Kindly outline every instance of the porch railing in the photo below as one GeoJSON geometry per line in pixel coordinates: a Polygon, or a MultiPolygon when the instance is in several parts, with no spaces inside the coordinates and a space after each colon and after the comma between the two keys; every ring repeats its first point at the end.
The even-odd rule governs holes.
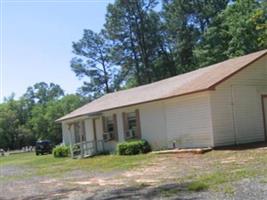
{"type": "Polygon", "coordinates": [[[79,158],[88,157],[96,155],[105,151],[104,147],[104,143],[103,140],[98,140],[96,141],[84,141],[79,143],[75,143],[72,147],[71,150],[71,154],[72,158],[79,158]]]}

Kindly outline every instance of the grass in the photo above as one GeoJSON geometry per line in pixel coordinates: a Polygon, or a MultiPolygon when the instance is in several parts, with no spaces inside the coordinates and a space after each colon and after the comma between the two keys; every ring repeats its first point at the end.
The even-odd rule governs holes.
{"type": "Polygon", "coordinates": [[[187,187],[189,191],[199,191],[208,189],[208,185],[206,183],[199,181],[193,181],[195,182],[191,182],[187,187]]]}
{"type": "MultiPolygon", "coordinates": [[[[106,172],[114,170],[127,170],[149,162],[154,156],[150,154],[148,155],[123,156],[111,155],[103,155],[85,159],[58,158],[55,158],[51,155],[47,155],[37,156],[33,153],[24,153],[22,154],[18,154],[5,157],[0,157],[0,167],[9,166],[15,166],[24,168],[29,169],[27,173],[22,176],[25,177],[29,177],[37,175],[40,176],[63,176],[67,172],[75,170],[80,170],[92,172],[106,172]]],[[[5,177],[11,179],[21,178],[20,174],[13,176],[5,177]]]]}
{"type": "Polygon", "coordinates": [[[210,162],[210,166],[206,168],[189,175],[188,178],[183,178],[183,180],[192,180],[188,185],[188,190],[194,191],[198,191],[208,189],[219,190],[230,194],[234,193],[234,189],[231,183],[247,178],[262,177],[266,177],[267,172],[267,168],[265,167],[267,163],[267,154],[266,150],[254,149],[247,149],[249,150],[235,151],[215,151],[208,153],[203,156],[203,160],[210,162]]]}
{"type": "MultiPolygon", "coordinates": [[[[250,149],[246,150],[234,150],[214,151],[194,157],[190,156],[180,159],[174,159],[176,155],[159,155],[151,154],[131,156],[106,155],[98,156],[92,158],[75,160],[70,158],[55,158],[51,155],[36,156],[32,153],[19,154],[6,157],[0,157],[0,166],[14,166],[31,169],[25,174],[4,177],[0,175],[0,180],[9,180],[26,178],[36,176],[64,176],[66,172],[70,172],[74,170],[81,170],[87,172],[107,172],[125,170],[129,170],[139,166],[145,166],[151,163],[157,167],[164,165],[169,166],[171,171],[171,176],[168,177],[168,170],[164,170],[157,172],[164,175],[166,172],[166,178],[162,179],[162,184],[169,182],[177,181],[178,185],[186,185],[187,190],[194,192],[205,190],[213,190],[233,194],[235,190],[233,183],[246,178],[260,177],[262,183],[267,183],[267,149],[250,149]],[[183,173],[177,174],[177,171],[183,171],[183,173]],[[160,163],[155,159],[160,158],[160,163]]],[[[171,196],[179,192],[176,188],[172,189],[162,189],[161,193],[165,196],[171,196]]],[[[144,183],[139,183],[141,187],[146,187],[144,183]]],[[[142,178],[147,178],[145,173],[142,178]]],[[[157,174],[155,174],[155,179],[157,179],[157,174]]]]}

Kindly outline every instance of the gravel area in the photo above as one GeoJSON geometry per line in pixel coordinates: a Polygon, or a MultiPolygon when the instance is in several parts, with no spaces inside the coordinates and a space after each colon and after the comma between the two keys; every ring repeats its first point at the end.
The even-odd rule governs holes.
{"type": "Polygon", "coordinates": [[[267,199],[267,184],[262,182],[261,178],[255,178],[253,179],[245,179],[234,184],[234,192],[229,194],[229,193],[211,191],[207,190],[206,191],[194,192],[188,191],[186,186],[173,183],[174,184],[167,184],[161,185],[154,187],[128,187],[116,189],[114,190],[100,191],[96,193],[85,199],[90,200],[98,200],[121,199],[137,199],[158,200],[162,199],[171,200],[194,200],[198,199],[205,200],[251,200],[262,200],[267,199]]]}

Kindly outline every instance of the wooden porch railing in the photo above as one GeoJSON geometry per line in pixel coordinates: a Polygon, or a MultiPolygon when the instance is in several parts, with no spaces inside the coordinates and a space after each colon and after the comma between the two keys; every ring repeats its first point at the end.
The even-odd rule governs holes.
{"type": "Polygon", "coordinates": [[[84,141],[79,143],[75,143],[71,148],[71,154],[72,158],[79,158],[88,157],[96,155],[105,151],[104,147],[104,143],[103,140],[99,140],[95,141],[84,141]]]}

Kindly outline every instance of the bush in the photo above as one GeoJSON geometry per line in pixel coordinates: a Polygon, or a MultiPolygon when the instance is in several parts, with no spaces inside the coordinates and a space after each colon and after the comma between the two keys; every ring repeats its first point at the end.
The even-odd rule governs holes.
{"type": "Polygon", "coordinates": [[[142,153],[147,153],[151,151],[151,148],[148,142],[144,140],[130,140],[132,141],[128,141],[121,143],[120,142],[117,146],[117,153],[120,155],[134,155],[142,153]]]}
{"type": "Polygon", "coordinates": [[[70,153],[70,149],[69,147],[64,145],[59,145],[61,146],[57,146],[53,149],[53,153],[54,157],[68,157],[70,153]]]}

